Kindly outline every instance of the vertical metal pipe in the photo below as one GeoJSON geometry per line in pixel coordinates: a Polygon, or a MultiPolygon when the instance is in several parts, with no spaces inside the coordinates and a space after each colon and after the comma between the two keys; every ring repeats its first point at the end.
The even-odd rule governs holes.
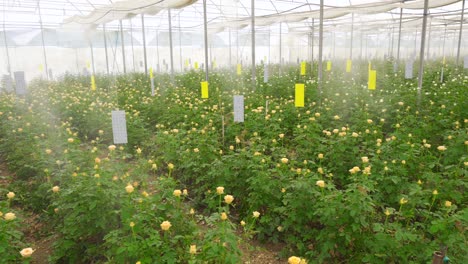
{"type": "Polygon", "coordinates": [[[123,64],[123,69],[125,75],[126,73],[126,62],[125,53],[124,36],[123,31],[122,20],[119,20],[120,29],[121,41],[122,52],[123,64]]]}
{"type": "Polygon", "coordinates": [[[314,44],[315,28],[315,19],[312,19],[312,29],[311,42],[312,40],[311,55],[312,59],[311,62],[313,65],[314,57],[314,44]]]}
{"type": "Polygon", "coordinates": [[[445,46],[446,42],[447,30],[447,24],[445,24],[444,36],[443,39],[442,54],[443,58],[445,58],[445,46]]]}
{"type": "Polygon", "coordinates": [[[204,37],[205,61],[205,81],[208,81],[209,79],[209,69],[208,49],[208,39],[207,20],[207,0],[203,0],[203,4],[204,20],[204,37]]]}
{"type": "Polygon", "coordinates": [[[359,59],[362,60],[363,46],[363,33],[364,32],[360,31],[360,52],[359,59]]]}
{"type": "Polygon", "coordinates": [[[160,59],[159,54],[159,33],[157,29],[156,32],[156,49],[157,65],[156,63],[157,68],[158,69],[156,69],[159,74],[160,67],[159,64],[160,59]]]}
{"type": "Polygon", "coordinates": [[[394,51],[394,29],[396,28],[392,27],[391,36],[391,41],[390,54],[390,58],[395,58],[393,57],[394,51]]]}
{"type": "Polygon", "coordinates": [[[433,18],[429,17],[429,26],[428,30],[427,47],[426,58],[430,59],[430,49],[431,39],[432,19],[433,18]]]}
{"type": "Polygon", "coordinates": [[[282,23],[280,22],[279,39],[279,73],[281,74],[282,58],[282,23]]]}
{"type": "Polygon", "coordinates": [[[397,55],[397,60],[396,58],[397,65],[398,65],[400,58],[401,40],[402,18],[403,13],[402,12],[402,8],[400,8],[399,26],[398,40],[397,55]]]}
{"type": "Polygon", "coordinates": [[[352,13],[351,31],[350,42],[350,52],[349,59],[352,60],[353,56],[353,41],[354,25],[354,13],[352,13]]]}
{"type": "Polygon", "coordinates": [[[256,88],[256,79],[255,54],[256,56],[255,51],[255,5],[254,0],[251,0],[251,16],[252,38],[252,44],[251,42],[252,48],[251,46],[252,52],[252,80],[253,90],[257,89],[256,88]]]}
{"type": "Polygon", "coordinates": [[[464,18],[464,14],[465,4],[466,0],[463,0],[462,7],[462,12],[461,16],[460,25],[458,41],[457,55],[456,62],[457,67],[458,65],[460,56],[460,52],[462,36],[463,28],[464,18]]]}
{"type": "Polygon", "coordinates": [[[174,66],[173,49],[172,31],[171,10],[170,7],[168,10],[168,17],[169,31],[169,35],[170,53],[171,73],[171,77],[173,81],[174,79],[174,66]]]}
{"type": "Polygon", "coordinates": [[[148,73],[147,57],[146,40],[145,24],[144,21],[144,15],[142,12],[141,16],[142,26],[142,30],[143,44],[144,60],[145,74],[147,77],[148,73]]]}
{"type": "Polygon", "coordinates": [[[320,0],[320,15],[319,34],[319,49],[318,68],[318,82],[319,94],[321,93],[322,85],[322,75],[323,67],[322,63],[323,47],[323,28],[324,4],[324,0],[320,0]]]}
{"type": "Polygon", "coordinates": [[[229,65],[228,69],[232,64],[232,52],[231,37],[231,30],[229,27],[229,65]]]}
{"type": "Polygon", "coordinates": [[[11,76],[11,66],[9,53],[9,49],[6,35],[5,24],[5,19],[3,22],[3,32],[5,47],[7,58],[7,67],[9,75],[11,76]]]}
{"type": "Polygon", "coordinates": [[[179,49],[180,63],[180,67],[182,73],[183,71],[183,65],[182,50],[182,46],[181,31],[180,14],[180,13],[179,11],[178,18],[179,34],[179,49]]]}
{"type": "Polygon", "coordinates": [[[107,45],[106,28],[104,23],[103,25],[103,31],[104,43],[105,51],[106,65],[107,75],[109,75],[109,67],[108,50],[107,45]]]}
{"type": "Polygon", "coordinates": [[[90,39],[89,43],[91,54],[92,71],[92,73],[94,76],[96,72],[95,71],[95,67],[94,54],[92,42],[90,39]]]}
{"type": "Polygon", "coordinates": [[[46,79],[48,80],[49,79],[48,70],[47,56],[46,53],[44,37],[44,33],[42,19],[40,4],[40,1],[38,1],[38,8],[39,18],[41,33],[41,39],[43,51],[43,54],[45,66],[46,79]]]}
{"type": "Polygon", "coordinates": [[[134,49],[133,34],[133,27],[131,19],[129,19],[130,25],[130,30],[131,44],[132,56],[133,68],[133,72],[137,71],[136,70],[135,59],[134,49]]]}
{"type": "Polygon", "coordinates": [[[418,85],[418,103],[420,102],[421,98],[421,91],[423,80],[423,76],[424,56],[425,48],[426,30],[428,11],[428,0],[424,0],[424,8],[423,21],[421,37],[420,56],[419,74],[418,85]]]}

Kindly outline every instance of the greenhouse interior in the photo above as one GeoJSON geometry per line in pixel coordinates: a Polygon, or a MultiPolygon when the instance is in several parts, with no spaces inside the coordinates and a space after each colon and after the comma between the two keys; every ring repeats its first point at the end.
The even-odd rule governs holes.
{"type": "Polygon", "coordinates": [[[1,1],[0,56],[0,263],[137,263],[228,263],[291,263],[468,263],[468,198],[466,194],[468,170],[468,22],[466,0],[5,0],[1,1]]]}

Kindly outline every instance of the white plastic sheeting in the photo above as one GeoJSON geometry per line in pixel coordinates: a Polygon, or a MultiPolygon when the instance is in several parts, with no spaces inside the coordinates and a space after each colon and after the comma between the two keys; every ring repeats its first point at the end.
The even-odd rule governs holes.
{"type": "Polygon", "coordinates": [[[86,27],[96,27],[101,24],[116,20],[130,18],[136,15],[141,14],[155,15],[165,9],[172,8],[179,9],[194,3],[198,0],[130,0],[128,1],[118,2],[102,7],[96,9],[87,15],[76,15],[70,18],[64,20],[63,24],[68,25],[75,25],[77,24],[86,27]]]}
{"type": "MultiPolygon", "coordinates": [[[[396,8],[413,9],[424,9],[424,0],[417,0],[412,2],[402,2],[400,1],[371,3],[355,5],[351,5],[346,7],[333,7],[325,8],[324,13],[324,19],[331,19],[341,17],[352,13],[357,14],[374,14],[387,12],[396,8]]],[[[282,22],[290,23],[293,22],[298,22],[309,19],[319,19],[319,10],[314,10],[312,11],[276,14],[256,17],[256,26],[266,26],[282,22]]],[[[250,25],[250,18],[245,18],[239,19],[235,18],[233,19],[229,19],[225,22],[210,24],[210,32],[219,32],[229,28],[232,29],[241,29],[250,25]]],[[[429,8],[435,8],[445,6],[461,1],[459,0],[439,0],[429,2],[429,8]]]]}

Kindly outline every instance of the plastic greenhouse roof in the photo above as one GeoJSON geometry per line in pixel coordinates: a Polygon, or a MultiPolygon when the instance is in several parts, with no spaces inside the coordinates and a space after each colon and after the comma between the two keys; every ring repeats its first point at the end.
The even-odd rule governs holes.
{"type": "MultiPolygon", "coordinates": [[[[145,31],[168,32],[168,7],[172,8],[172,24],[174,32],[191,33],[199,33],[203,26],[203,0],[66,0],[13,0],[0,2],[3,27],[9,37],[8,44],[13,40],[18,45],[37,45],[35,38],[40,28],[40,19],[50,39],[73,40],[73,32],[79,32],[87,36],[88,40],[96,38],[93,32],[96,27],[101,32],[102,23],[106,23],[106,29],[110,32],[119,30],[119,18],[125,31],[141,31],[141,19],[137,14],[145,13],[145,31]]],[[[399,0],[325,0],[324,32],[345,33],[351,31],[351,21],[354,21],[354,30],[369,34],[377,34],[398,28],[399,10],[403,7],[403,31],[414,32],[421,28],[423,0],[411,0],[403,2],[399,0]]],[[[296,34],[305,35],[311,32],[314,18],[315,31],[318,35],[319,0],[255,0],[256,29],[258,33],[279,34],[279,22],[283,22],[283,34],[296,34]]],[[[250,31],[250,20],[251,0],[207,0],[208,25],[210,33],[226,32],[230,30],[245,32],[250,31]]],[[[433,31],[455,31],[459,29],[462,4],[460,0],[430,0],[430,23],[433,31]]],[[[74,45],[71,40],[67,45],[84,46],[88,43],[78,43],[80,39],[75,39],[74,45]]],[[[147,38],[147,42],[154,42],[158,32],[147,38]]],[[[468,14],[464,22],[468,21],[468,14]]]]}

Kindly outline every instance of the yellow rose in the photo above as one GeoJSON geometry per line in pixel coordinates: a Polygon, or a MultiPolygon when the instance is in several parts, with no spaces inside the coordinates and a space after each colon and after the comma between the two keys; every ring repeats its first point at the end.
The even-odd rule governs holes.
{"type": "Polygon", "coordinates": [[[224,220],[228,220],[226,219],[228,218],[226,213],[224,212],[222,212],[220,217],[222,221],[223,220],[224,222],[224,220]]]}
{"type": "Polygon", "coordinates": [[[34,252],[35,251],[31,248],[25,248],[21,250],[20,253],[23,258],[27,258],[31,257],[31,256],[34,252]]]}
{"type": "Polygon", "coordinates": [[[240,222],[241,226],[245,226],[246,225],[245,221],[241,220],[243,221],[240,222]]]}
{"type": "Polygon", "coordinates": [[[15,193],[13,192],[8,192],[6,196],[7,196],[8,199],[13,199],[15,197],[15,193]]]}
{"type": "Polygon", "coordinates": [[[197,250],[197,249],[196,245],[190,245],[189,253],[193,255],[194,254],[196,254],[197,250]]]}
{"type": "Polygon", "coordinates": [[[283,164],[287,164],[289,160],[286,158],[282,158],[281,161],[283,164]]]}
{"type": "Polygon", "coordinates": [[[260,214],[258,211],[254,211],[253,213],[253,217],[256,218],[257,218],[261,215],[260,214]]]}
{"type": "Polygon", "coordinates": [[[172,225],[171,224],[169,221],[163,221],[160,226],[162,227],[160,228],[164,231],[168,231],[172,225]]]}
{"type": "Polygon", "coordinates": [[[16,219],[16,215],[14,213],[8,212],[10,213],[6,213],[4,216],[4,219],[8,221],[11,221],[16,219]]]}
{"type": "Polygon", "coordinates": [[[109,147],[108,145],[108,150],[112,152],[113,151],[117,148],[116,147],[115,145],[110,145],[109,147]]]}
{"type": "Polygon", "coordinates": [[[442,152],[447,150],[447,147],[443,146],[439,146],[438,145],[437,150],[442,151],[442,152]]]}
{"type": "Polygon", "coordinates": [[[178,190],[174,190],[173,193],[173,195],[177,197],[180,197],[182,193],[182,191],[177,189],[178,190]]]}
{"type": "Polygon", "coordinates": [[[324,188],[325,186],[325,182],[322,180],[318,180],[316,183],[316,185],[320,187],[320,188],[324,188]]]}
{"type": "Polygon", "coordinates": [[[324,158],[324,154],[320,153],[319,155],[318,153],[318,158],[321,159],[322,159],[324,158]]]}
{"type": "Polygon", "coordinates": [[[60,191],[60,187],[58,186],[54,186],[52,189],[52,190],[54,193],[58,193],[60,191]]]}
{"type": "Polygon", "coordinates": [[[128,184],[125,188],[126,192],[130,194],[131,193],[134,191],[134,187],[130,184],[128,184]]]}
{"type": "Polygon", "coordinates": [[[438,195],[438,191],[436,190],[435,190],[431,193],[435,196],[436,195],[438,195]]]}
{"type": "Polygon", "coordinates": [[[288,259],[288,264],[300,264],[301,260],[301,258],[294,256],[290,257],[288,259]]]}
{"type": "Polygon", "coordinates": [[[405,204],[409,201],[407,199],[403,198],[401,198],[399,202],[401,204],[405,204]]]}
{"type": "Polygon", "coordinates": [[[451,207],[452,206],[452,202],[450,201],[445,201],[445,206],[447,207],[451,207]]]}
{"type": "Polygon", "coordinates": [[[219,186],[219,187],[216,188],[216,191],[218,195],[220,195],[224,193],[224,187],[219,186]]]}
{"type": "Polygon", "coordinates": [[[167,165],[169,170],[173,170],[174,168],[174,164],[170,163],[167,165]]]}
{"type": "Polygon", "coordinates": [[[232,195],[226,195],[224,198],[225,203],[227,204],[231,204],[233,202],[234,198],[232,195]]]}

